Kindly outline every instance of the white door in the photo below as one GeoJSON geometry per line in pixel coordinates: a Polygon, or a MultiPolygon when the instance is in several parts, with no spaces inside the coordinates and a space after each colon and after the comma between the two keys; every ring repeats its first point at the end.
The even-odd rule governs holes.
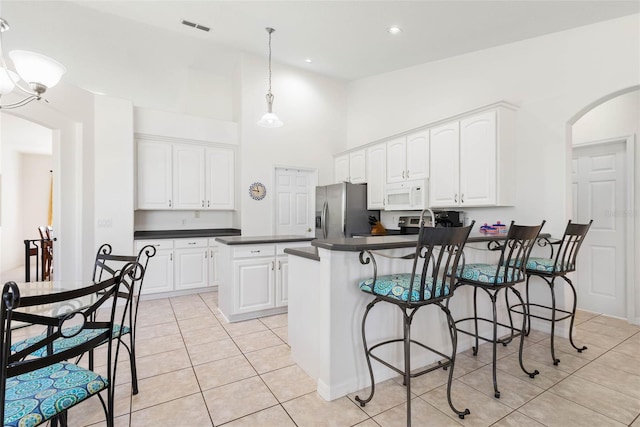
{"type": "Polygon", "coordinates": [[[289,275],[288,260],[288,256],[278,256],[276,259],[277,266],[276,281],[276,288],[275,303],[276,307],[288,306],[288,289],[289,285],[288,281],[289,275]]]}
{"type": "Polygon", "coordinates": [[[149,294],[172,291],[173,289],[173,250],[169,249],[170,250],[157,250],[156,255],[149,260],[145,274],[144,281],[144,285],[141,290],[141,294],[149,294]]]}
{"type": "Polygon", "coordinates": [[[460,121],[460,195],[459,199],[461,206],[483,206],[496,204],[496,193],[497,150],[496,111],[490,111],[460,121]]]}
{"type": "Polygon", "coordinates": [[[337,183],[345,182],[349,182],[349,155],[348,154],[341,156],[334,158],[334,182],[337,183]]]}
{"type": "Polygon", "coordinates": [[[275,175],[276,191],[275,233],[278,235],[290,235],[313,236],[314,229],[314,216],[313,212],[315,199],[315,175],[312,171],[283,168],[276,168],[275,175]]]}
{"type": "Polygon", "coordinates": [[[577,273],[574,281],[578,294],[578,308],[593,312],[626,318],[625,300],[626,294],[626,271],[625,267],[626,251],[625,244],[626,232],[625,228],[626,220],[624,213],[626,208],[625,159],[625,144],[620,142],[605,144],[599,144],[573,150],[573,193],[574,221],[584,223],[594,220],[581,249],[578,260],[577,273]]]}
{"type": "Polygon", "coordinates": [[[208,258],[208,248],[206,247],[189,248],[185,249],[175,249],[175,290],[198,288],[207,287],[207,275],[209,267],[208,258]]]}
{"type": "Polygon", "coordinates": [[[271,308],[275,307],[274,277],[275,261],[274,257],[268,258],[259,258],[234,261],[234,284],[233,288],[234,296],[234,313],[238,314],[271,308]]]}

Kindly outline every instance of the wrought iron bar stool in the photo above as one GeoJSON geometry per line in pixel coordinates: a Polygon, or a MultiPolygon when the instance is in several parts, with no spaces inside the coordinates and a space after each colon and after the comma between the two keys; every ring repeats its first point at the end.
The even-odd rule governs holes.
{"type": "Polygon", "coordinates": [[[371,360],[374,359],[403,376],[407,395],[407,426],[411,426],[411,379],[437,369],[450,367],[447,391],[448,402],[452,410],[461,418],[470,413],[469,409],[457,410],[451,400],[451,387],[457,347],[457,336],[454,322],[450,312],[445,303],[453,295],[455,279],[450,271],[456,271],[467,238],[473,225],[465,227],[451,228],[441,228],[425,227],[423,211],[416,248],[413,254],[400,258],[413,259],[413,267],[410,273],[377,276],[377,266],[374,254],[370,251],[361,251],[359,261],[363,264],[373,263],[373,278],[359,282],[360,290],[376,297],[367,306],[362,319],[362,339],[371,380],[371,391],[367,398],[355,397],[362,407],[372,400],[375,390],[375,383],[371,360]],[[411,323],[418,309],[427,305],[436,305],[445,313],[452,345],[452,354],[447,355],[420,342],[411,339],[411,323]],[[381,342],[369,347],[366,340],[365,327],[367,318],[372,308],[380,302],[395,304],[402,312],[404,331],[403,338],[394,339],[381,342]],[[424,369],[416,373],[411,373],[410,350],[413,343],[442,357],[445,361],[424,369]],[[404,358],[404,369],[399,368],[372,353],[381,346],[403,342],[404,358]]]}
{"type": "Polygon", "coordinates": [[[541,240],[540,246],[549,246],[551,253],[549,258],[530,257],[526,265],[526,301],[524,305],[520,304],[509,307],[512,312],[527,315],[527,329],[526,334],[528,335],[531,325],[531,317],[551,322],[550,347],[553,364],[557,366],[561,359],[556,358],[554,345],[555,323],[570,318],[569,337],[571,345],[580,353],[588,348],[584,346],[579,347],[574,343],[572,334],[577,304],[577,296],[575,287],[572,282],[567,276],[568,273],[575,271],[578,253],[582,243],[593,221],[586,224],[572,223],[570,219],[561,240],[553,242],[547,239],[541,240]],[[530,302],[529,293],[529,284],[531,276],[535,276],[544,280],[549,287],[551,295],[551,306],[530,302]],[[562,278],[568,284],[573,296],[573,303],[571,311],[557,308],[556,303],[555,282],[556,278],[562,278]],[[535,307],[540,312],[549,314],[532,314],[531,307],[535,307]],[[558,245],[555,255],[553,245],[558,245]]]}
{"type": "Polygon", "coordinates": [[[520,368],[532,379],[539,373],[536,369],[531,373],[524,366],[522,357],[523,339],[526,327],[526,316],[523,316],[521,329],[516,332],[508,309],[510,325],[498,321],[496,302],[500,291],[505,290],[505,299],[508,299],[507,290],[511,290],[521,303],[525,304],[515,285],[525,281],[526,276],[525,267],[531,251],[541,229],[546,221],[537,226],[527,226],[515,225],[512,220],[505,242],[500,248],[500,257],[497,264],[489,264],[479,263],[467,264],[457,269],[457,286],[473,286],[473,316],[454,321],[456,325],[463,322],[472,321],[474,326],[474,331],[469,331],[456,326],[457,331],[475,337],[475,344],[473,348],[473,355],[477,356],[480,339],[493,343],[492,366],[494,393],[495,398],[500,398],[497,382],[496,359],[496,347],[498,343],[506,345],[512,341],[514,337],[520,336],[519,359],[520,368]],[[490,296],[492,310],[492,319],[478,317],[477,300],[478,289],[490,296]],[[479,335],[478,321],[489,322],[492,326],[492,336],[489,338],[479,335]],[[498,338],[498,326],[504,327],[509,330],[509,336],[502,338],[498,338]]]}

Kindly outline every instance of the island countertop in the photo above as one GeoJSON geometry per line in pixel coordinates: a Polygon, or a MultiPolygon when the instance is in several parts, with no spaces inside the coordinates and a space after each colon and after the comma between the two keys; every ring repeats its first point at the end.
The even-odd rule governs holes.
{"type": "MultiPolygon", "coordinates": [[[[402,235],[376,236],[349,238],[340,238],[318,239],[311,242],[312,246],[333,251],[346,251],[355,252],[363,250],[375,250],[405,248],[415,246],[417,239],[417,234],[411,235],[402,235]]],[[[466,243],[481,243],[498,242],[505,239],[507,234],[487,234],[475,232],[469,235],[466,243]]],[[[539,238],[550,238],[550,233],[540,233],[539,238]]]]}
{"type": "Polygon", "coordinates": [[[235,236],[217,237],[215,241],[228,245],[247,245],[260,244],[281,243],[307,241],[311,241],[315,238],[311,237],[298,235],[277,235],[275,236],[235,236]]]}

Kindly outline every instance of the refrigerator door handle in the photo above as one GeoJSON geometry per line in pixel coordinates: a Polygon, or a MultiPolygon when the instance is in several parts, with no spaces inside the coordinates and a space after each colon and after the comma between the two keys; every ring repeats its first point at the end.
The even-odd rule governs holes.
{"type": "Polygon", "coordinates": [[[328,207],[328,203],[326,200],[323,205],[321,217],[321,226],[323,234],[323,238],[327,238],[328,233],[327,228],[327,219],[328,207]]]}

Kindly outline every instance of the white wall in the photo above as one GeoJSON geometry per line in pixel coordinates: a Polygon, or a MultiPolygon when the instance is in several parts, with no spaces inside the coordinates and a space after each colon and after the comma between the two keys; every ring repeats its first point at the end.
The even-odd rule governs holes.
{"type": "Polygon", "coordinates": [[[517,191],[516,208],[508,210],[469,209],[469,214],[480,221],[500,219],[504,222],[510,219],[532,224],[546,218],[545,230],[557,234],[563,231],[569,211],[567,204],[570,199],[566,179],[568,167],[566,129],[568,120],[587,104],[619,89],[636,85],[640,82],[640,14],[523,41],[356,81],[349,85],[347,144],[342,149],[347,149],[392,135],[484,105],[503,100],[520,106],[517,116],[517,191]]]}
{"type": "Polygon", "coordinates": [[[280,64],[274,64],[272,90],[275,97],[274,111],[284,123],[284,127],[272,129],[259,127],[255,124],[266,110],[265,96],[268,88],[266,59],[247,55],[243,60],[240,75],[241,84],[240,107],[241,114],[240,127],[241,142],[239,164],[241,174],[238,204],[241,210],[242,235],[268,235],[273,233],[274,200],[272,196],[274,167],[285,166],[318,169],[318,185],[333,183],[333,155],[344,146],[347,120],[346,115],[346,83],[284,66],[280,64]],[[258,180],[267,186],[267,196],[261,201],[252,200],[248,193],[248,186],[258,180]]]}

